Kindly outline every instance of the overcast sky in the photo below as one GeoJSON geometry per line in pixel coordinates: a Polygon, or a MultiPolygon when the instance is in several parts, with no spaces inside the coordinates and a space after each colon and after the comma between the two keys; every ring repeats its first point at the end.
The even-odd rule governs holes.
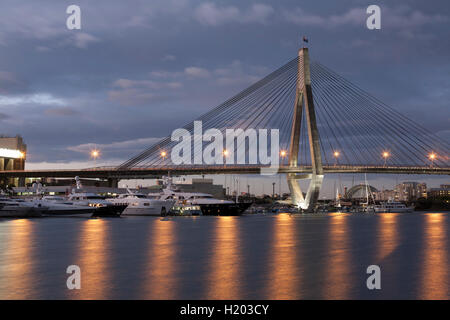
{"type": "Polygon", "coordinates": [[[102,155],[97,164],[118,164],[210,109],[296,56],[302,34],[308,35],[311,56],[445,139],[450,141],[450,63],[450,3],[446,1],[360,1],[352,0],[330,1],[239,1],[153,0],[105,1],[2,0],[0,11],[0,134],[21,134],[28,145],[27,168],[62,167],[86,167],[94,165],[89,158],[89,150],[96,146],[101,150],[102,155]],[[381,30],[367,30],[365,9],[371,4],[379,4],[382,9],[381,30]],[[66,29],[66,7],[74,3],[81,7],[82,30],[66,29]]]}

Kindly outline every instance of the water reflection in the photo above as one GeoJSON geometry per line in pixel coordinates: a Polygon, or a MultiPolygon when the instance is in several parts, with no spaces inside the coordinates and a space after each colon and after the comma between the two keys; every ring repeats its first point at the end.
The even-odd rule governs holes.
{"type": "Polygon", "coordinates": [[[71,298],[92,299],[107,299],[111,293],[111,273],[109,269],[110,259],[110,251],[108,237],[108,221],[103,219],[88,219],[81,224],[81,234],[78,243],[78,250],[77,257],[73,263],[79,266],[81,270],[81,290],[67,290],[71,298]]]}
{"type": "Polygon", "coordinates": [[[35,261],[33,252],[34,236],[34,225],[32,220],[22,219],[12,220],[7,222],[7,227],[2,232],[6,232],[8,235],[5,240],[6,245],[2,245],[2,251],[0,254],[0,299],[28,299],[35,298],[36,290],[35,275],[33,274],[35,261]]]}
{"type": "Polygon", "coordinates": [[[351,269],[350,259],[351,243],[350,245],[348,222],[348,215],[341,213],[331,213],[329,218],[328,243],[328,247],[326,251],[328,256],[325,265],[326,267],[324,276],[326,280],[323,287],[324,291],[322,296],[326,299],[348,299],[351,286],[350,267],[351,269]]]}
{"type": "Polygon", "coordinates": [[[398,232],[397,227],[398,213],[387,213],[385,214],[381,214],[377,216],[378,220],[378,224],[377,237],[378,238],[377,245],[376,261],[380,262],[392,253],[398,245],[398,232]]]}
{"type": "Polygon", "coordinates": [[[205,298],[210,299],[240,299],[240,284],[241,286],[240,270],[242,263],[242,254],[240,248],[240,238],[238,225],[239,221],[237,217],[224,217],[217,217],[214,230],[212,230],[214,237],[212,248],[213,252],[211,258],[211,262],[208,271],[209,272],[207,293],[205,298]]]}
{"type": "Polygon", "coordinates": [[[155,220],[151,225],[149,241],[150,250],[149,255],[149,261],[146,265],[147,270],[145,270],[146,276],[144,291],[144,299],[174,299],[177,297],[176,282],[176,271],[177,267],[176,262],[176,240],[175,223],[171,220],[161,219],[163,220],[155,220]]]}
{"type": "Polygon", "coordinates": [[[287,214],[280,214],[275,217],[274,226],[273,243],[269,249],[271,255],[269,267],[269,287],[267,291],[269,295],[267,299],[301,299],[301,271],[297,264],[297,260],[299,247],[297,241],[295,219],[287,214]]]}
{"type": "Polygon", "coordinates": [[[441,213],[431,213],[425,215],[425,228],[423,270],[421,283],[420,298],[423,299],[449,299],[449,286],[450,286],[448,274],[448,258],[447,237],[446,222],[447,216],[441,213]]]}

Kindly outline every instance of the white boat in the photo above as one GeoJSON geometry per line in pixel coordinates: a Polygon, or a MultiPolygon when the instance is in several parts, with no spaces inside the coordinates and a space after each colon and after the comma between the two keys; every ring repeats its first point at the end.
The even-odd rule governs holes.
{"type": "Polygon", "coordinates": [[[87,205],[75,204],[74,202],[70,201],[63,197],[59,196],[45,196],[40,199],[33,201],[40,203],[44,206],[48,207],[48,210],[43,214],[44,216],[61,217],[91,217],[97,209],[92,206],[87,205]]]}
{"type": "Polygon", "coordinates": [[[69,201],[76,205],[83,206],[89,206],[95,208],[95,211],[92,216],[99,217],[119,217],[128,205],[120,204],[115,204],[111,202],[106,200],[103,196],[93,193],[85,192],[82,191],[82,186],[78,176],[75,177],[76,183],[76,187],[68,197],[69,201]]]}
{"type": "MultiPolygon", "coordinates": [[[[203,215],[212,215],[233,216],[242,214],[252,203],[242,203],[226,200],[216,199],[211,194],[201,193],[192,193],[181,192],[173,188],[170,177],[167,180],[167,186],[159,196],[159,199],[164,200],[175,200],[175,205],[190,206],[199,206],[203,215]]],[[[150,193],[149,196],[154,195],[150,193]]]]}
{"type": "Polygon", "coordinates": [[[159,199],[159,196],[153,197],[138,193],[134,193],[129,190],[128,189],[128,193],[119,195],[117,198],[108,199],[111,203],[121,205],[126,205],[126,208],[121,215],[151,216],[164,216],[169,213],[176,201],[172,199],[159,199]]]}
{"type": "Polygon", "coordinates": [[[40,204],[24,201],[20,199],[15,199],[5,198],[1,197],[0,200],[0,217],[39,217],[49,208],[40,204]]]}
{"type": "Polygon", "coordinates": [[[413,207],[409,207],[402,203],[391,199],[386,202],[384,202],[379,205],[375,205],[374,208],[375,212],[384,213],[397,213],[410,212],[414,210],[414,208],[413,207]]]}

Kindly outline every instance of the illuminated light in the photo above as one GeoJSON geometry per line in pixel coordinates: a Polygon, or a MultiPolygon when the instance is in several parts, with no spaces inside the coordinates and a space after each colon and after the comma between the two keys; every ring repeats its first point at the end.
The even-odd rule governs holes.
{"type": "Polygon", "coordinates": [[[385,151],[382,153],[383,158],[385,158],[389,157],[390,153],[389,155],[389,152],[385,151]]]}
{"type": "Polygon", "coordinates": [[[223,151],[223,155],[226,156],[228,155],[228,150],[224,149],[223,151]]]}
{"type": "Polygon", "coordinates": [[[334,157],[336,158],[340,156],[340,152],[339,151],[335,151],[333,154],[334,157]]]}
{"type": "Polygon", "coordinates": [[[435,153],[431,153],[430,155],[429,153],[429,157],[431,160],[435,160],[437,156],[436,155],[435,153]]]}
{"type": "Polygon", "coordinates": [[[91,157],[95,159],[99,157],[100,155],[100,154],[99,150],[94,149],[94,150],[91,151],[91,157]]]}
{"type": "Polygon", "coordinates": [[[7,158],[21,159],[25,157],[25,154],[19,150],[11,149],[0,148],[0,157],[7,158]]]}
{"type": "Polygon", "coordinates": [[[281,157],[285,157],[287,154],[288,153],[284,150],[283,149],[280,153],[281,157]]]}
{"type": "Polygon", "coordinates": [[[160,154],[162,158],[163,156],[163,158],[167,156],[167,152],[166,151],[162,151],[160,154]]]}

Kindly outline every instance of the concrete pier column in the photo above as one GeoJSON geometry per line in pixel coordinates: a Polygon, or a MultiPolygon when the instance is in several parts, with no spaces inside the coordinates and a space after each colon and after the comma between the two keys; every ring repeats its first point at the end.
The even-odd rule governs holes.
{"type": "Polygon", "coordinates": [[[319,135],[317,126],[313,96],[311,85],[310,68],[308,48],[301,48],[298,53],[298,73],[296,91],[296,96],[291,134],[289,158],[289,165],[292,167],[298,167],[298,157],[300,138],[302,114],[304,108],[305,112],[312,167],[312,173],[306,177],[293,174],[287,174],[288,184],[291,194],[293,204],[298,206],[307,211],[311,211],[316,208],[323,179],[323,169],[321,155],[319,135]],[[299,179],[311,178],[311,180],[309,188],[305,197],[304,197],[299,184],[299,179]]]}
{"type": "Polygon", "coordinates": [[[18,187],[25,187],[25,177],[19,177],[18,180],[18,187]]]}
{"type": "Polygon", "coordinates": [[[108,178],[108,187],[113,188],[118,188],[119,179],[115,178],[108,178]]]}

